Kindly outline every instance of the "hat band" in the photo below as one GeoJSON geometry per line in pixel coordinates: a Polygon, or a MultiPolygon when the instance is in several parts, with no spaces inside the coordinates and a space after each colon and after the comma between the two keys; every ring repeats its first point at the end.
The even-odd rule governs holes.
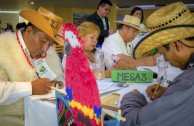
{"type": "Polygon", "coordinates": [[[152,32],[143,38],[142,40],[146,39],[147,37],[152,35],[160,31],[174,28],[179,28],[183,27],[187,28],[191,27],[194,28],[194,24],[189,24],[191,25],[187,24],[184,24],[180,25],[176,25],[164,27],[160,29],[158,29],[152,32]]]}
{"type": "Polygon", "coordinates": [[[57,31],[58,29],[60,24],[52,19],[47,17],[45,17],[47,21],[48,21],[52,28],[56,29],[57,31]]]}
{"type": "Polygon", "coordinates": [[[139,25],[134,25],[136,24],[128,23],[135,27],[138,27],[139,29],[139,25]]]}
{"type": "Polygon", "coordinates": [[[171,20],[166,21],[166,22],[159,25],[154,26],[150,27],[147,27],[152,30],[162,27],[163,27],[171,23],[176,20],[180,17],[186,12],[189,11],[187,8],[185,9],[181,12],[176,15],[178,16],[176,16],[171,20]]]}
{"type": "MultiPolygon", "coordinates": [[[[166,27],[159,29],[156,30],[150,33],[141,39],[135,47],[134,50],[138,49],[137,48],[141,43],[143,41],[154,34],[161,31],[169,29],[178,28],[194,28],[194,24],[189,24],[191,25],[187,24],[182,24],[184,25],[175,25],[166,27]]],[[[133,53],[133,57],[135,58],[135,53],[133,53]]],[[[145,54],[144,52],[143,56],[145,54]]]]}
{"type": "Polygon", "coordinates": [[[63,38],[61,35],[57,34],[54,36],[57,37],[57,36],[61,38],[63,38]]]}

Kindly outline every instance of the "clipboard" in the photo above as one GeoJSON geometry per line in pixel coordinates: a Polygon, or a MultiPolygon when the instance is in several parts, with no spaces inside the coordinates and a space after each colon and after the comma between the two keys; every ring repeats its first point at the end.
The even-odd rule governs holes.
{"type": "Polygon", "coordinates": [[[103,108],[115,111],[119,111],[118,110],[120,107],[117,105],[114,104],[119,101],[120,95],[120,94],[113,93],[113,94],[107,96],[101,99],[101,103],[103,108]]]}

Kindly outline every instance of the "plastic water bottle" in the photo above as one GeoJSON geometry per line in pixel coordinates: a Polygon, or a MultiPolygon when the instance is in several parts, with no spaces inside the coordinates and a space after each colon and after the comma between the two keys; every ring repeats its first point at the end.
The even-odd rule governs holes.
{"type": "Polygon", "coordinates": [[[95,70],[95,75],[96,79],[101,80],[105,78],[105,73],[104,72],[105,68],[104,59],[104,53],[102,49],[102,45],[97,45],[97,48],[95,54],[95,61],[96,65],[95,70]]]}
{"type": "Polygon", "coordinates": [[[168,86],[167,80],[167,76],[168,62],[166,61],[165,60],[162,54],[161,56],[157,58],[158,73],[157,81],[159,81],[159,80],[163,75],[163,79],[161,83],[162,85],[163,86],[168,86]]]}

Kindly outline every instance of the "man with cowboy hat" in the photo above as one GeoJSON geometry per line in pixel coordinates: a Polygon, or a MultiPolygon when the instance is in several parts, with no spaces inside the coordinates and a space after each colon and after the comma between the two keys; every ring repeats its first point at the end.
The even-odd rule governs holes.
{"type": "Polygon", "coordinates": [[[51,46],[55,42],[63,46],[63,40],[58,37],[58,31],[63,21],[63,19],[55,15],[49,11],[44,8],[40,7],[38,11],[32,10],[24,10],[19,13],[23,18],[29,21],[29,22],[24,31],[19,30],[16,34],[11,33],[7,32],[0,35],[0,84],[0,126],[24,126],[24,104],[23,97],[33,95],[40,95],[47,94],[51,89],[51,85],[59,84],[59,86],[62,86],[62,80],[63,74],[60,60],[57,54],[51,46]]]}
{"type": "Polygon", "coordinates": [[[175,78],[171,83],[165,90],[161,87],[156,91],[156,85],[149,86],[146,91],[149,97],[155,100],[148,104],[144,96],[136,89],[130,92],[123,97],[121,104],[122,116],[126,117],[127,122],[123,122],[120,124],[124,126],[128,125],[133,126],[139,125],[148,126],[174,126],[172,125],[181,126],[190,126],[194,124],[194,113],[193,115],[194,109],[194,69],[194,17],[186,6],[181,2],[176,2],[161,8],[157,10],[148,17],[146,22],[150,32],[149,34],[140,40],[139,44],[135,47],[134,54],[134,58],[139,58],[144,56],[144,54],[150,51],[155,48],[162,54],[163,54],[165,59],[170,62],[172,66],[178,67],[185,71],[175,78]],[[161,96],[158,98],[156,97],[161,96]]]}
{"type": "Polygon", "coordinates": [[[117,32],[113,34],[106,38],[102,46],[103,51],[104,49],[105,57],[105,62],[107,69],[110,69],[114,61],[110,60],[110,55],[115,55],[119,57],[120,57],[120,59],[117,64],[120,69],[136,69],[136,66],[152,66],[156,64],[156,60],[155,56],[145,57],[147,58],[133,59],[133,58],[130,52],[131,52],[130,41],[132,41],[137,35],[138,31],[144,31],[144,29],[141,29],[140,26],[140,19],[134,16],[126,15],[125,14],[123,21],[116,21],[118,24],[118,28],[117,32]],[[120,61],[124,61],[125,62],[120,62],[120,61]]]}

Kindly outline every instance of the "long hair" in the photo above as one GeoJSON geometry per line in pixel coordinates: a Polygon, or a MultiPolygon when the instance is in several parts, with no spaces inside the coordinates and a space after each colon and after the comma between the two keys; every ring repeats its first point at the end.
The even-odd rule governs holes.
{"type": "Polygon", "coordinates": [[[136,11],[140,10],[142,13],[141,23],[142,23],[144,18],[144,14],[142,8],[138,7],[134,7],[131,12],[130,15],[133,16],[136,11]]]}

